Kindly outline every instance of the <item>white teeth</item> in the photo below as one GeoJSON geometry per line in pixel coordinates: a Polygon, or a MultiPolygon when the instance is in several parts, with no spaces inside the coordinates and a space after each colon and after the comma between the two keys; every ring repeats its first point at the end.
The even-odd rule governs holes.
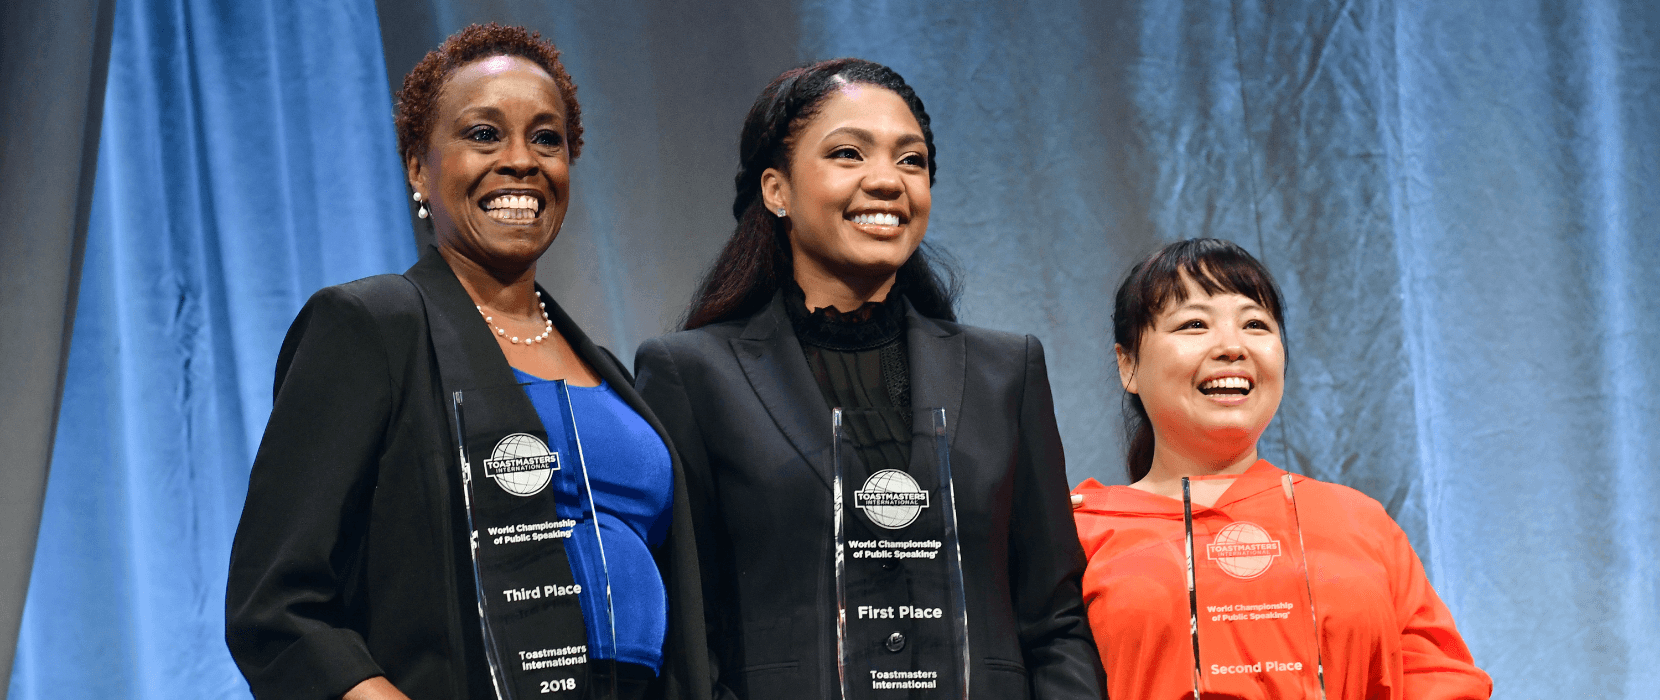
{"type": "Polygon", "coordinates": [[[540,206],[538,201],[535,197],[527,195],[502,195],[483,202],[483,206],[487,215],[491,218],[498,221],[527,221],[536,218],[540,206]]]}
{"type": "Polygon", "coordinates": [[[1226,389],[1243,389],[1247,390],[1251,389],[1251,382],[1245,377],[1234,376],[1215,379],[1202,383],[1199,388],[1203,390],[1226,389]]]}
{"type": "Polygon", "coordinates": [[[886,213],[871,213],[857,215],[851,219],[855,224],[890,226],[899,226],[899,218],[896,214],[886,213]]]}
{"type": "Polygon", "coordinates": [[[487,210],[510,209],[527,209],[534,213],[539,206],[536,198],[528,195],[501,195],[485,202],[483,207],[487,210]]]}

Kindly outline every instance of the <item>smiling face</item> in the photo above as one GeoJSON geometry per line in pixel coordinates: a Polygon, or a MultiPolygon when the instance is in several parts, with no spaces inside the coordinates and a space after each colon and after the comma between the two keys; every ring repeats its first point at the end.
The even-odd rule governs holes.
{"type": "Polygon", "coordinates": [[[405,165],[412,186],[430,206],[437,244],[489,270],[514,271],[533,265],[557,235],[569,202],[569,164],[564,103],[552,78],[535,63],[517,56],[495,56],[461,66],[446,80],[436,104],[433,129],[426,152],[409,158],[405,165]]]}
{"type": "Polygon", "coordinates": [[[826,96],[817,114],[796,132],[789,155],[788,173],[769,168],[762,176],[762,194],[770,210],[785,209],[796,277],[805,290],[816,279],[890,283],[897,271],[919,246],[926,230],[931,205],[927,149],[921,127],[902,98],[889,89],[853,82],[826,96]]]}
{"type": "Polygon", "coordinates": [[[1235,293],[1208,294],[1184,274],[1182,279],[1187,299],[1169,304],[1143,332],[1137,357],[1118,347],[1119,370],[1126,390],[1139,396],[1148,413],[1158,451],[1171,449],[1198,459],[1217,459],[1251,449],[1274,415],[1283,395],[1285,356],[1279,327],[1271,313],[1251,298],[1235,293]]]}

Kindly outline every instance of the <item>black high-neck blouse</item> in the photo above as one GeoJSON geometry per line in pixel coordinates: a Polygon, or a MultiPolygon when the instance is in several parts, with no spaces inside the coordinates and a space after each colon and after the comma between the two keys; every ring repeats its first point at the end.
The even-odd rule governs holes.
{"type": "Polygon", "coordinates": [[[803,291],[792,282],[785,290],[785,305],[793,328],[828,407],[910,409],[910,391],[905,339],[905,305],[900,294],[891,292],[886,300],[867,302],[857,310],[844,313],[830,307],[807,310],[803,291]]]}
{"type": "Polygon", "coordinates": [[[785,306],[793,328],[828,408],[861,409],[887,409],[882,420],[870,420],[871,415],[850,418],[848,425],[855,433],[859,452],[872,472],[885,467],[908,471],[912,424],[909,374],[905,339],[906,321],[905,301],[896,286],[882,302],[871,301],[846,314],[831,307],[807,310],[804,292],[792,282],[784,290],[785,306]]]}

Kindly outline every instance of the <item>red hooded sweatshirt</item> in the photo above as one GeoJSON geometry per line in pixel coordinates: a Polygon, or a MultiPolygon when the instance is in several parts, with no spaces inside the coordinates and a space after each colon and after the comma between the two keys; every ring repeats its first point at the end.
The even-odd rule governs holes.
{"type": "MultiPolygon", "coordinates": [[[[1329,700],[1453,700],[1490,698],[1493,682],[1475,664],[1446,607],[1435,593],[1405,535],[1376,501],[1353,489],[1293,475],[1309,584],[1319,624],[1319,659],[1329,700]]],[[[1182,501],[1122,486],[1107,487],[1090,478],[1073,491],[1085,498],[1074,514],[1088,565],[1083,581],[1084,600],[1114,700],[1173,700],[1192,697],[1194,661],[1189,619],[1182,501]]],[[[1282,470],[1260,460],[1238,477],[1199,477],[1236,479],[1212,507],[1193,506],[1195,524],[1241,507],[1270,489],[1281,489],[1282,470]]],[[[1204,697],[1265,699],[1289,696],[1288,675],[1270,673],[1246,664],[1220,670],[1233,673],[1205,686],[1204,697]]],[[[1284,633],[1245,616],[1222,627],[1240,643],[1274,648],[1284,633]]],[[[1199,634],[1203,645],[1208,627],[1202,622],[1199,634]]]]}

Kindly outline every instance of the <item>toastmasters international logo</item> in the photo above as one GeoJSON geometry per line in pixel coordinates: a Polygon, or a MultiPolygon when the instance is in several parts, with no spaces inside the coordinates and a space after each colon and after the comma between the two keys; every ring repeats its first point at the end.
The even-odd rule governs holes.
{"type": "Polygon", "coordinates": [[[550,452],[544,442],[531,434],[515,433],[502,438],[493,448],[491,457],[483,461],[485,475],[493,479],[504,490],[516,496],[528,497],[537,494],[550,483],[553,471],[559,469],[557,453],[550,452]]]}
{"type": "Polygon", "coordinates": [[[1220,530],[1213,541],[1206,548],[1206,557],[1216,563],[1224,572],[1236,578],[1247,580],[1256,578],[1267,571],[1276,556],[1280,555],[1280,542],[1271,538],[1267,531],[1254,523],[1239,521],[1228,524],[1220,530]]]}
{"type": "Polygon", "coordinates": [[[855,491],[855,506],[863,511],[872,522],[886,529],[901,529],[913,523],[928,504],[928,493],[922,490],[912,476],[902,471],[893,469],[885,469],[872,474],[866,481],[863,488],[855,491]]]}

